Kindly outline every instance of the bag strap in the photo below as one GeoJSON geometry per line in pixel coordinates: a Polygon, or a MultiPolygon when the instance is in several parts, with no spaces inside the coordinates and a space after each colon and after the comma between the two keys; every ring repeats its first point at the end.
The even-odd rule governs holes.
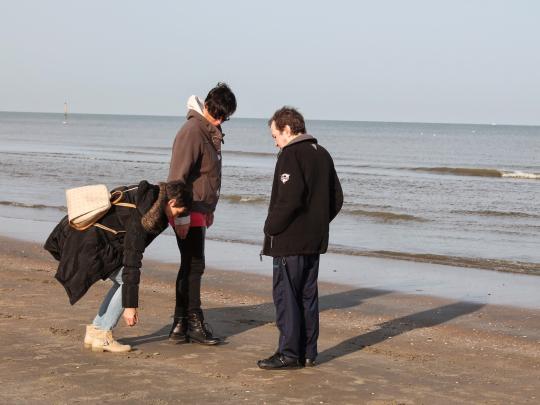
{"type": "Polygon", "coordinates": [[[123,203],[121,202],[124,196],[124,192],[128,192],[133,190],[138,189],[138,186],[129,189],[123,190],[117,190],[111,193],[111,204],[130,208],[136,208],[136,205],[131,203],[123,203]]]}
{"type": "MultiPolygon", "coordinates": [[[[111,193],[111,200],[112,198],[111,204],[113,205],[131,208],[136,208],[136,205],[132,203],[126,203],[120,202],[123,198],[125,192],[131,191],[137,189],[138,186],[125,190],[118,190],[111,193]],[[119,196],[115,198],[115,195],[119,196]]],[[[116,235],[120,233],[126,233],[125,230],[118,231],[96,222],[93,225],[104,230],[112,233],[116,235]]]]}
{"type": "Polygon", "coordinates": [[[112,203],[113,205],[126,207],[131,208],[136,208],[136,205],[131,203],[112,203]]]}
{"type": "Polygon", "coordinates": [[[104,230],[112,233],[115,235],[119,234],[120,233],[126,233],[126,231],[125,230],[121,231],[117,231],[113,229],[99,223],[98,223],[93,224],[93,225],[104,230]]]}

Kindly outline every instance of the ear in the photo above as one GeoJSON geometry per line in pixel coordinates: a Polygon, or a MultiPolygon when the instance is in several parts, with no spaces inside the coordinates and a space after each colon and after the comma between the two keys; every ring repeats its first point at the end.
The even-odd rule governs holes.
{"type": "Polygon", "coordinates": [[[283,129],[282,133],[287,136],[291,136],[292,134],[291,129],[289,125],[285,125],[284,129],[283,129]]]}

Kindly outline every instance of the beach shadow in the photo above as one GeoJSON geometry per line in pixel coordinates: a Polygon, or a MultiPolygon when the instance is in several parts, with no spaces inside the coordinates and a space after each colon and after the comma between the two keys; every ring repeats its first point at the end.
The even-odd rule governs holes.
{"type": "Polygon", "coordinates": [[[379,324],[379,329],[348,339],[331,348],[325,350],[319,354],[318,359],[319,363],[324,363],[343,356],[350,354],[381,342],[389,338],[397,336],[416,329],[431,327],[445,323],[461,316],[475,312],[485,305],[479,304],[463,302],[458,302],[394,319],[390,321],[379,324]]]}
{"type": "MultiPolygon", "coordinates": [[[[205,309],[205,321],[212,325],[216,335],[226,339],[260,326],[273,323],[275,319],[274,307],[273,303],[264,303],[255,305],[246,305],[205,309]]],[[[319,308],[320,312],[350,308],[358,306],[365,300],[371,298],[391,293],[391,291],[360,288],[353,290],[325,295],[319,297],[319,308]]],[[[123,343],[135,346],[166,340],[172,327],[172,322],[158,330],[146,335],[121,339],[123,343]]]]}
{"type": "Polygon", "coordinates": [[[150,343],[162,341],[167,339],[170,331],[172,327],[172,323],[162,327],[156,331],[149,334],[140,336],[123,338],[119,339],[123,344],[128,344],[132,346],[137,346],[150,343]]]}

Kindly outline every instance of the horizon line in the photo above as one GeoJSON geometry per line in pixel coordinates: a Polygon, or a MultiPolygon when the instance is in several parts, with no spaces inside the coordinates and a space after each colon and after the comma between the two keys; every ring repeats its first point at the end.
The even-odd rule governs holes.
{"type": "MultiPolygon", "coordinates": [[[[423,121],[390,121],[368,120],[340,119],[314,119],[305,117],[306,121],[342,122],[375,123],[415,124],[430,124],[453,125],[472,125],[495,126],[516,126],[539,127],[540,123],[536,124],[519,124],[497,123],[493,122],[489,123],[457,122],[445,122],[423,121]]],[[[171,118],[185,118],[187,115],[166,115],[144,114],[98,113],[67,112],[68,114],[79,115],[95,115],[135,117],[148,117],[171,118]]],[[[43,114],[59,115],[63,116],[64,112],[32,111],[18,111],[0,110],[0,113],[43,114]]],[[[234,117],[234,119],[268,120],[268,118],[256,117],[234,117]]]]}

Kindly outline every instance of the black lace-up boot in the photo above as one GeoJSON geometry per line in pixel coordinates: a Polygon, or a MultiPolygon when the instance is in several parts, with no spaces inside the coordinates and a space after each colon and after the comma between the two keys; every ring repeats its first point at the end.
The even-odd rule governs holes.
{"type": "Polygon", "coordinates": [[[206,345],[213,345],[221,343],[223,341],[220,338],[213,336],[212,331],[208,327],[208,325],[204,323],[204,319],[202,313],[190,313],[188,316],[188,323],[187,336],[190,341],[206,345]]]}
{"type": "Polygon", "coordinates": [[[175,317],[173,323],[171,331],[169,335],[169,341],[176,343],[186,343],[188,340],[187,336],[188,324],[187,317],[178,317],[180,318],[175,317]]]}

